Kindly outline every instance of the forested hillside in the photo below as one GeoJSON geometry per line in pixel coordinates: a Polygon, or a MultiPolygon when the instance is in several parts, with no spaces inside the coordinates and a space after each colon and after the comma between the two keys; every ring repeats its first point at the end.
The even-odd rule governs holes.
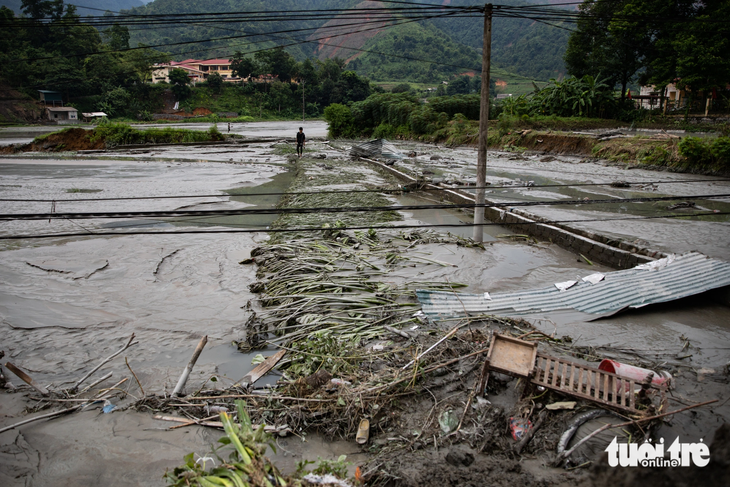
{"type": "MultiPolygon", "coordinates": [[[[141,6],[149,0],[141,1],[143,0],[77,0],[68,2],[78,6],[77,13],[82,16],[90,15],[95,16],[102,15],[105,10],[116,12],[124,9],[128,9],[141,6]],[[85,6],[95,10],[84,8],[85,6]]],[[[22,14],[22,0],[0,0],[0,6],[5,6],[11,10],[17,15],[22,14]]]]}
{"type": "MultiPolygon", "coordinates": [[[[514,18],[505,18],[494,15],[492,27],[492,64],[514,73],[540,80],[547,80],[551,78],[558,78],[565,73],[563,58],[570,33],[566,28],[573,29],[571,25],[551,21],[555,26],[526,19],[514,18]]],[[[483,16],[472,18],[447,18],[430,20],[432,24],[452,37],[456,41],[481,51],[483,43],[483,16]]],[[[531,4],[529,2],[518,0],[501,0],[500,4],[517,6],[531,4]]],[[[454,6],[474,5],[473,0],[452,0],[449,5],[454,6]]],[[[425,0],[424,3],[441,4],[441,0],[425,0]]],[[[533,3],[547,3],[542,1],[533,3]]]]}
{"type": "MultiPolygon", "coordinates": [[[[366,32],[356,33],[361,28],[352,26],[350,35],[343,28],[332,36],[331,26],[348,22],[336,19],[260,22],[253,15],[247,22],[189,22],[173,27],[143,29],[132,31],[132,46],[141,41],[148,45],[166,45],[194,40],[209,40],[198,44],[165,47],[174,59],[227,57],[237,51],[248,52],[283,45],[299,61],[309,57],[328,58],[338,57],[356,62],[349,67],[360,74],[379,79],[419,81],[436,81],[446,76],[480,67],[479,54],[481,50],[483,21],[481,17],[437,19],[400,25],[396,27],[377,30],[378,24],[371,25],[366,32]],[[425,59],[442,63],[437,65],[407,59],[425,59]],[[357,49],[377,51],[383,54],[363,53],[357,49]]],[[[494,17],[492,65],[535,79],[546,80],[564,73],[563,57],[569,32],[556,27],[523,19],[494,17]]],[[[133,14],[156,14],[253,11],[298,13],[331,8],[403,7],[401,4],[386,4],[374,1],[342,0],[226,0],[156,0],[143,7],[132,9],[133,14]]],[[[473,0],[452,0],[449,5],[474,5],[473,0]]],[[[502,0],[505,5],[526,5],[522,0],[502,0]]],[[[442,4],[442,0],[426,0],[420,3],[442,4]]]]}
{"type": "Polygon", "coordinates": [[[457,43],[433,26],[410,23],[386,31],[366,43],[363,48],[371,52],[362,53],[348,64],[349,68],[374,80],[394,80],[418,82],[437,82],[448,78],[455,74],[467,72],[481,73],[481,55],[471,48],[457,43]],[[391,56],[379,53],[393,53],[397,56],[391,56]],[[437,59],[438,63],[424,62],[437,59]]]}
{"type": "MultiPolygon", "coordinates": [[[[316,42],[305,42],[312,32],[325,23],[327,19],[295,21],[288,20],[259,22],[268,14],[253,15],[245,22],[196,22],[192,20],[173,27],[143,29],[132,32],[132,45],[142,42],[148,45],[166,45],[195,40],[206,41],[196,44],[170,46],[165,48],[177,61],[189,58],[225,58],[237,51],[248,52],[274,47],[278,45],[287,45],[287,51],[300,61],[312,56],[317,46],[316,42]]],[[[129,13],[139,15],[183,14],[187,13],[252,12],[268,12],[272,15],[277,12],[296,13],[306,12],[313,9],[347,8],[358,3],[358,0],[248,0],[244,1],[238,0],[156,0],[144,6],[132,9],[129,13]]]]}

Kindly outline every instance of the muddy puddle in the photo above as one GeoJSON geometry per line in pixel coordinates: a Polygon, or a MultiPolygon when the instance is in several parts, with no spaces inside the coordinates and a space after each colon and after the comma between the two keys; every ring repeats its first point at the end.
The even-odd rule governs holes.
{"type": "MultiPolygon", "coordinates": [[[[149,228],[173,232],[180,229],[262,229],[257,233],[201,235],[139,235],[2,241],[0,255],[0,327],[5,360],[14,362],[43,384],[59,388],[70,385],[134,334],[139,342],[123,354],[148,393],[169,394],[200,338],[207,334],[209,340],[192,374],[188,389],[224,389],[251,370],[255,353],[240,353],[232,343],[243,336],[253,294],[247,286],[256,281],[256,266],[238,264],[269,237],[263,230],[275,216],[160,221],[138,220],[82,220],[86,233],[99,229],[149,228]]],[[[292,177],[282,151],[263,143],[239,152],[208,153],[208,148],[161,148],[145,152],[122,152],[96,159],[92,156],[58,159],[0,159],[0,198],[53,200],[57,211],[131,211],[152,209],[274,207],[278,196],[256,196],[288,189],[292,177]],[[103,200],[98,198],[131,198],[155,196],[161,199],[103,200]],[[161,198],[186,194],[186,199],[161,198]]],[[[164,485],[161,475],[191,452],[203,457],[221,433],[203,428],[167,429],[169,424],[151,418],[152,414],[128,410],[105,415],[97,409],[31,424],[0,434],[0,485],[75,485],[80,481],[108,485],[164,485]]],[[[718,378],[730,355],[730,311],[705,295],[666,305],[656,306],[592,322],[576,313],[534,318],[536,327],[548,333],[571,336],[577,345],[609,346],[687,364],[678,375],[684,381],[680,393],[697,401],[711,398],[728,399],[727,387],[718,378]],[[698,381],[700,369],[713,369],[698,381]]],[[[400,269],[385,277],[394,283],[415,280],[465,283],[467,292],[503,292],[544,286],[609,268],[592,265],[548,242],[528,243],[512,238],[506,229],[489,226],[485,228],[486,251],[435,242],[420,247],[412,257],[440,261],[440,265],[400,269]]],[[[530,176],[530,161],[510,161],[507,153],[497,161],[505,166],[499,180],[588,181],[630,176],[648,180],[660,176],[688,178],[684,175],[621,173],[615,168],[555,160],[530,176]]],[[[344,453],[355,465],[365,461],[367,451],[352,441],[334,441],[315,434],[278,438],[279,453],[274,457],[283,471],[293,472],[299,459],[336,458],[344,453]]],[[[667,233],[665,242],[675,248],[704,234],[702,246],[720,255],[727,251],[726,223],[713,223],[702,234],[694,222],[677,222],[682,232],[667,233]]],[[[729,413],[727,405],[675,421],[677,432],[694,437],[710,434],[729,413]]],[[[0,235],[79,232],[75,221],[4,222],[0,228],[0,235]]],[[[470,220],[470,213],[440,211],[400,212],[406,224],[448,225],[470,220]]],[[[0,393],[0,417],[2,426],[18,421],[28,403],[22,394],[0,393]]],[[[1,201],[2,213],[49,212],[51,202],[1,201]]],[[[455,160],[449,170],[462,177],[469,174],[472,150],[448,151],[455,160]]],[[[607,228],[620,234],[649,240],[651,234],[643,227],[622,228],[615,224],[607,228]]],[[[332,146],[312,143],[308,151],[326,153],[331,165],[343,154],[332,146]]],[[[117,379],[131,375],[123,359],[103,367],[117,379]]],[[[386,182],[377,172],[363,169],[362,178],[375,185],[386,182]]],[[[390,199],[401,204],[420,204],[427,200],[403,196],[390,199]]],[[[288,123],[260,129],[269,134],[290,129],[288,123]]],[[[705,190],[726,191],[725,183],[710,181],[705,190]]],[[[255,385],[264,388],[278,379],[272,374],[255,385]]],[[[558,198],[575,196],[547,190],[544,196],[558,198]]]]}

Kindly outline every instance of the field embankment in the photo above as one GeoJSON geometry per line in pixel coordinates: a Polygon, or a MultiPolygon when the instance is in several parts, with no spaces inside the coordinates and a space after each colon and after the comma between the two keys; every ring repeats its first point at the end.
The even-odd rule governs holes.
{"type": "Polygon", "coordinates": [[[109,123],[100,125],[92,130],[87,130],[80,128],[68,128],[55,132],[36,137],[31,143],[0,148],[0,153],[33,152],[57,152],[87,150],[101,150],[124,145],[143,144],[188,143],[218,141],[224,140],[225,136],[219,132],[216,126],[212,126],[207,132],[173,128],[152,128],[144,130],[135,129],[125,124],[117,124],[109,123]]]}

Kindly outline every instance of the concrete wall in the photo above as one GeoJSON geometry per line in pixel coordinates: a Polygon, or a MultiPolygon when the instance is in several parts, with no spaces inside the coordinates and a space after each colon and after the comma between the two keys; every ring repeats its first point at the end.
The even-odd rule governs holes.
{"type": "MultiPolygon", "coordinates": [[[[493,207],[485,207],[485,219],[512,229],[517,233],[530,235],[540,240],[552,242],[567,250],[580,254],[593,261],[619,269],[625,269],[666,256],[663,252],[635,246],[606,236],[570,227],[569,225],[555,225],[539,222],[541,218],[522,210],[509,210],[493,207]]],[[[455,203],[474,203],[474,196],[455,190],[448,190],[429,184],[423,189],[439,189],[432,196],[455,203]]],[[[410,183],[416,182],[414,178],[394,168],[375,161],[362,158],[403,181],[410,183]]]]}

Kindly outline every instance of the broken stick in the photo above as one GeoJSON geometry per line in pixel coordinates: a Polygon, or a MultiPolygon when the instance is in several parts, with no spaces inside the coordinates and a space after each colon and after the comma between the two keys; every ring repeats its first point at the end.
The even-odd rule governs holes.
{"type": "Polygon", "coordinates": [[[384,325],[383,328],[388,331],[395,334],[399,335],[407,339],[410,339],[411,337],[409,334],[403,331],[387,325],[384,325]]]}
{"type": "Polygon", "coordinates": [[[280,350],[279,352],[267,358],[259,364],[250,372],[239,381],[239,384],[245,389],[249,387],[268,372],[282,359],[286,352],[286,350],[280,350]]]}
{"type": "Polygon", "coordinates": [[[44,396],[48,396],[49,392],[46,388],[39,384],[34,381],[31,377],[8,361],[5,365],[7,368],[22,380],[32,387],[37,391],[44,396]]]}
{"type": "Polygon", "coordinates": [[[183,389],[187,381],[190,374],[207,342],[207,335],[202,337],[198,344],[190,361],[184,370],[172,394],[174,396],[180,396],[183,389]]]}
{"type": "Polygon", "coordinates": [[[125,346],[121,349],[105,359],[97,366],[88,373],[77,382],[70,390],[72,393],[76,391],[80,385],[105,364],[134,344],[139,342],[133,342],[136,334],[133,333],[125,346]]]}
{"type": "Polygon", "coordinates": [[[82,404],[58,411],[30,418],[0,429],[0,434],[26,424],[44,419],[48,419],[82,409],[92,404],[97,401],[106,399],[116,392],[112,390],[124,382],[128,379],[125,378],[111,388],[97,395],[91,402],[87,402],[82,404]]]}

